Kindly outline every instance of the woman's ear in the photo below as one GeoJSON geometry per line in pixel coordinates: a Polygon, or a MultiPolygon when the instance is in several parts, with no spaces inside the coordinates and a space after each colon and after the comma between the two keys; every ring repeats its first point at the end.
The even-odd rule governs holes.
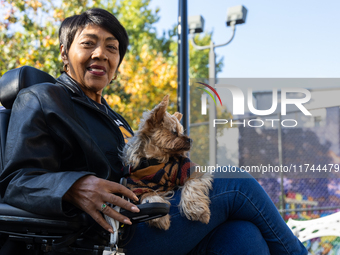
{"type": "Polygon", "coordinates": [[[68,63],[68,59],[67,55],[66,50],[63,44],[61,44],[60,48],[60,52],[63,63],[67,65],[69,62],[68,63]]]}

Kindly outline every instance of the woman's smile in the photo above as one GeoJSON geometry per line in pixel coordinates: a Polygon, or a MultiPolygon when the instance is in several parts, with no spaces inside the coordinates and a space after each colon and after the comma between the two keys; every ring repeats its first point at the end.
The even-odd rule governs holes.
{"type": "Polygon", "coordinates": [[[106,74],[106,68],[103,66],[96,65],[92,65],[86,69],[92,74],[98,76],[102,76],[106,74]]]}

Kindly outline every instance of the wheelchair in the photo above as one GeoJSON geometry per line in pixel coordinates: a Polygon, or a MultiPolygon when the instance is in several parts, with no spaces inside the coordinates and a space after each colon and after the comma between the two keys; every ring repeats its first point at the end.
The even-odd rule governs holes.
{"type": "MultiPolygon", "coordinates": [[[[117,248],[123,240],[130,236],[135,224],[168,214],[170,207],[164,203],[154,203],[139,205],[140,212],[136,214],[132,214],[127,211],[122,210],[120,212],[130,218],[133,225],[124,227],[117,222],[113,222],[116,226],[114,235],[109,233],[103,229],[86,213],[82,212],[73,217],[49,217],[28,212],[4,203],[0,199],[0,254],[20,254],[18,253],[13,253],[13,249],[20,248],[26,250],[26,254],[45,255],[70,254],[95,255],[124,254],[124,249],[117,248]]],[[[27,66],[24,66],[7,72],[0,78],[0,101],[2,105],[0,108],[0,172],[4,167],[4,158],[7,130],[13,103],[19,91],[24,88],[41,83],[56,83],[56,80],[48,74],[35,68],[27,66]]]]}

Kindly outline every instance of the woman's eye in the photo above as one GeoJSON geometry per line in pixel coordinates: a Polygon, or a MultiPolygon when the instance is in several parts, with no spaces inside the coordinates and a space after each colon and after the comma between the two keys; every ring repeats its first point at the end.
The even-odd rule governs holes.
{"type": "Polygon", "coordinates": [[[94,43],[90,42],[83,42],[82,44],[85,46],[90,46],[94,43]]]}
{"type": "Polygon", "coordinates": [[[112,50],[117,50],[117,47],[113,45],[109,45],[108,48],[112,50]]]}

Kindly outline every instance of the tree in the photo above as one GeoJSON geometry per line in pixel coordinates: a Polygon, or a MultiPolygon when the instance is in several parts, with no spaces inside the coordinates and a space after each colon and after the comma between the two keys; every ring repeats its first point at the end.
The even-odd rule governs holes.
{"type": "Polygon", "coordinates": [[[59,72],[60,64],[58,60],[58,55],[57,27],[54,20],[48,18],[46,22],[42,22],[42,18],[48,14],[48,9],[51,3],[46,1],[44,6],[41,1],[29,0],[14,1],[16,2],[0,0],[0,5],[5,15],[0,22],[0,52],[2,52],[0,59],[0,76],[9,70],[24,65],[28,65],[33,66],[49,73],[55,77],[59,72]],[[40,16],[39,13],[46,14],[40,16]]]}

